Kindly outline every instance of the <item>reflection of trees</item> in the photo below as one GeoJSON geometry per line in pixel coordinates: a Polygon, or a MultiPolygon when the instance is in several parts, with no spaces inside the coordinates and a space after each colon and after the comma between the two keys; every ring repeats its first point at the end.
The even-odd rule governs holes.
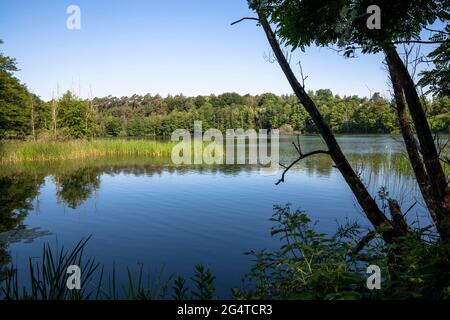
{"type": "Polygon", "coordinates": [[[5,243],[0,243],[0,281],[4,279],[6,275],[7,269],[7,265],[10,263],[11,259],[10,255],[7,249],[7,244],[5,243]]]}
{"type": "Polygon", "coordinates": [[[99,177],[101,172],[98,168],[92,167],[85,167],[66,174],[56,175],[55,179],[57,186],[57,195],[58,199],[66,203],[70,208],[75,209],[90,197],[94,191],[98,189],[100,184],[100,179],[99,177]]]}
{"type": "MultiPolygon", "coordinates": [[[[32,210],[32,201],[38,194],[40,188],[44,181],[42,176],[33,175],[24,173],[12,174],[0,175],[0,235],[7,235],[9,231],[16,230],[25,229],[22,223],[27,214],[28,210],[32,210]]],[[[0,280],[4,275],[5,267],[10,261],[10,256],[8,250],[9,241],[2,239],[5,237],[0,237],[0,280]]]]}
{"type": "MultiPolygon", "coordinates": [[[[91,161],[70,161],[53,163],[4,166],[0,169],[0,274],[3,266],[10,261],[7,249],[9,243],[42,236],[45,232],[25,229],[22,225],[22,221],[26,217],[27,211],[32,210],[32,200],[37,196],[45,176],[53,176],[56,184],[58,200],[64,202],[71,208],[75,209],[92,196],[95,191],[100,187],[100,175],[105,174],[127,174],[149,177],[165,173],[181,175],[188,174],[219,174],[233,176],[254,171],[259,169],[259,165],[171,165],[170,159],[154,161],[146,157],[124,158],[95,159],[91,161]]],[[[369,152],[348,154],[348,159],[361,175],[364,182],[368,184],[372,193],[375,194],[380,186],[386,186],[390,190],[397,190],[405,195],[417,193],[407,192],[414,183],[409,164],[403,153],[397,151],[388,154],[379,152],[369,152]]],[[[318,156],[300,162],[293,170],[308,176],[328,177],[335,172],[332,161],[326,156],[318,156]]],[[[280,163],[290,163],[297,155],[294,148],[289,145],[280,152],[280,163]]],[[[273,183],[278,179],[274,176],[273,183]]]]}
{"type": "MultiPolygon", "coordinates": [[[[15,219],[24,219],[22,213],[29,209],[30,203],[19,199],[23,198],[20,193],[26,194],[31,192],[31,197],[35,196],[39,187],[36,183],[35,177],[53,176],[57,187],[57,198],[75,210],[100,187],[100,174],[130,174],[138,176],[144,175],[149,177],[165,173],[181,175],[194,173],[199,174],[220,174],[234,176],[244,173],[260,170],[258,165],[172,165],[170,159],[157,163],[146,157],[120,158],[97,159],[91,162],[83,162],[72,161],[42,164],[37,164],[27,167],[22,166],[10,167],[0,171],[0,177],[4,171],[9,173],[6,177],[2,176],[0,202],[2,208],[1,225],[6,225],[6,220],[11,220],[10,224],[15,225],[15,219]],[[4,216],[3,212],[10,212],[4,216]],[[15,214],[11,214],[13,209],[15,214]]],[[[389,154],[376,152],[369,152],[358,154],[348,154],[348,159],[361,175],[365,182],[377,188],[383,185],[387,186],[395,180],[400,184],[413,178],[408,161],[400,151],[389,154]]],[[[335,172],[332,161],[326,156],[317,155],[313,158],[306,158],[291,170],[310,176],[328,177],[335,172]]],[[[280,153],[280,163],[290,163],[297,155],[294,148],[289,145],[283,147],[280,153]]]]}
{"type": "Polygon", "coordinates": [[[38,194],[40,186],[44,183],[43,177],[40,177],[23,173],[6,175],[0,176],[0,233],[18,227],[26,216],[27,211],[32,209],[32,201],[38,194]]]}

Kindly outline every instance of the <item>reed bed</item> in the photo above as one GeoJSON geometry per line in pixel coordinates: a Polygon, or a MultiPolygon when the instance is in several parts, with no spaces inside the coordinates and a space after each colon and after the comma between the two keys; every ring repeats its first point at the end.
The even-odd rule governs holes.
{"type": "Polygon", "coordinates": [[[158,157],[170,156],[173,147],[176,143],[168,141],[144,140],[123,140],[95,140],[87,141],[83,140],[67,141],[31,141],[19,142],[5,141],[0,144],[0,164],[13,163],[29,161],[51,161],[72,160],[101,157],[124,156],[146,156],[155,158],[158,157]]]}

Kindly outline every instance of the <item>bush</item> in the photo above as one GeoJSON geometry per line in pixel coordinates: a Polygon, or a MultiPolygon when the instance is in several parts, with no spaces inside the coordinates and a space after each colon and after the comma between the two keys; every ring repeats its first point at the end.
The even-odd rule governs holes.
{"type": "MultiPolygon", "coordinates": [[[[278,252],[252,251],[248,253],[255,258],[255,262],[245,279],[243,287],[232,290],[236,298],[244,299],[407,299],[411,298],[434,299],[448,299],[450,295],[449,253],[450,249],[449,245],[440,243],[430,227],[414,230],[411,236],[401,240],[402,256],[397,256],[394,263],[392,259],[393,246],[387,246],[379,237],[363,237],[362,228],[356,223],[349,222],[339,227],[335,235],[331,236],[314,231],[314,225],[306,214],[300,211],[291,212],[290,205],[282,207],[275,205],[275,213],[271,219],[276,224],[272,229],[271,236],[278,236],[283,244],[278,252]],[[382,271],[382,281],[381,290],[368,290],[366,284],[368,276],[366,267],[373,264],[379,266],[382,271]]],[[[368,235],[377,235],[371,231],[368,235]]]]}

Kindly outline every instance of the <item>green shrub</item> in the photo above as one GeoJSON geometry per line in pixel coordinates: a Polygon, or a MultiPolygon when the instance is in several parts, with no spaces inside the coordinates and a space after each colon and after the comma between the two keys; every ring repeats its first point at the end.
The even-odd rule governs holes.
{"type": "Polygon", "coordinates": [[[413,298],[430,299],[449,299],[450,280],[449,245],[440,243],[431,227],[414,230],[411,235],[401,241],[403,255],[397,256],[394,263],[391,258],[394,246],[386,246],[380,238],[365,237],[368,241],[365,246],[360,246],[363,237],[362,228],[356,223],[348,223],[339,227],[335,235],[331,235],[315,232],[314,225],[306,214],[300,211],[291,212],[290,206],[275,206],[275,213],[271,219],[276,224],[272,229],[271,236],[277,236],[282,242],[281,249],[275,252],[253,251],[247,253],[254,257],[255,262],[250,271],[245,277],[244,286],[233,289],[235,297],[241,299],[405,299],[413,298]],[[378,265],[382,271],[382,283],[381,290],[369,290],[366,285],[368,276],[366,267],[373,264],[378,265]]]}

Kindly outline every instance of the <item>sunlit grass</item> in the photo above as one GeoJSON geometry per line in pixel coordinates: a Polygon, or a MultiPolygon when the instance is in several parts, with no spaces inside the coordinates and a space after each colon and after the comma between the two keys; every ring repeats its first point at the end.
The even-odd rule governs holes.
{"type": "Polygon", "coordinates": [[[142,140],[97,140],[87,141],[80,140],[76,141],[51,141],[3,142],[0,147],[0,163],[11,163],[27,161],[48,161],[71,160],[100,157],[115,156],[142,156],[157,157],[170,156],[173,147],[176,143],[168,141],[142,140]]]}

